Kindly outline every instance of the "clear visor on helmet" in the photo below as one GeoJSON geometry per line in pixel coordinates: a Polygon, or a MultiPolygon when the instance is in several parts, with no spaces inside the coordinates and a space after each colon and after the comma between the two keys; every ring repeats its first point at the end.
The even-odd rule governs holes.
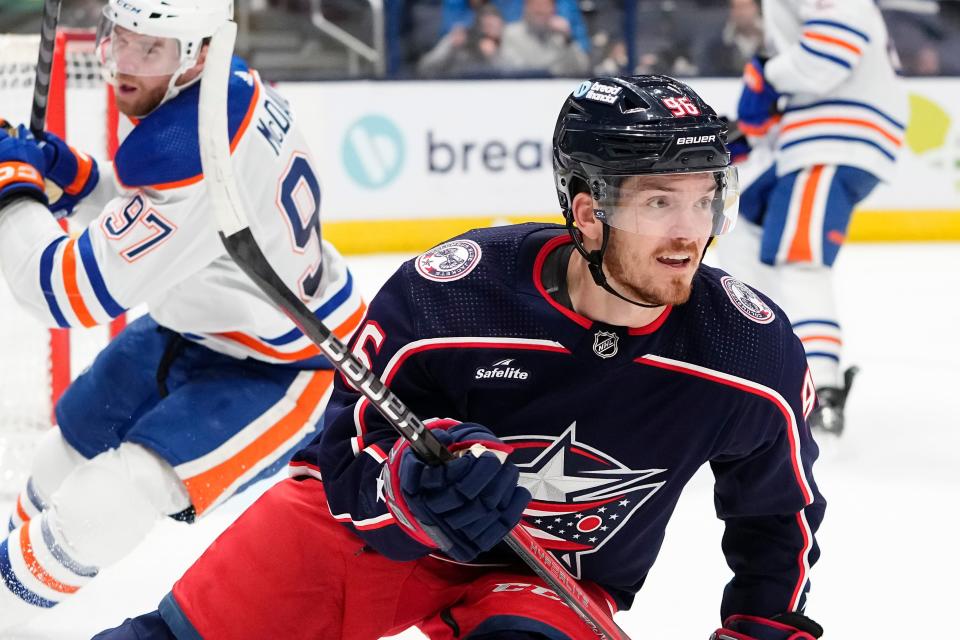
{"type": "Polygon", "coordinates": [[[182,65],[180,43],[179,39],[141,34],[116,24],[105,14],[101,19],[97,34],[96,51],[100,64],[114,75],[119,74],[138,76],[163,76],[175,74],[182,65]]]}
{"type": "Polygon", "coordinates": [[[699,238],[720,235],[732,229],[736,221],[739,205],[739,187],[736,168],[731,166],[721,170],[687,173],[631,175],[593,175],[589,181],[596,217],[611,226],[628,232],[647,236],[699,238]]]}

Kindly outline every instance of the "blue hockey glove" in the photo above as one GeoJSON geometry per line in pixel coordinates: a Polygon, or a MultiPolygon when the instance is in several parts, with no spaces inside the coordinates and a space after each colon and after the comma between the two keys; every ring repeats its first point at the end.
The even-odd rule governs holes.
{"type": "Polygon", "coordinates": [[[743,87],[739,100],[737,115],[740,130],[751,136],[763,136],[779,119],[778,108],[777,104],[781,95],[769,82],[764,75],[764,62],[759,57],[755,57],[745,65],[743,76],[743,87]]]}
{"type": "Polygon", "coordinates": [[[13,199],[24,197],[32,198],[46,205],[48,200],[44,190],[44,174],[45,162],[43,154],[31,133],[22,125],[15,129],[8,128],[4,120],[0,125],[0,208],[13,199]]]}
{"type": "Polygon", "coordinates": [[[515,527],[532,496],[526,489],[518,486],[519,472],[516,466],[505,458],[513,449],[495,437],[487,428],[475,423],[463,423],[444,429],[434,429],[433,433],[458,458],[445,464],[427,465],[414,454],[406,440],[401,439],[391,451],[384,475],[384,493],[388,508],[409,535],[426,546],[440,549],[453,559],[465,562],[494,547],[515,527]]]}
{"type": "Polygon", "coordinates": [[[724,622],[724,627],[718,630],[711,636],[711,640],[816,640],[822,636],[823,630],[821,626],[809,618],[799,613],[793,612],[776,615],[770,618],[740,615],[734,615],[727,618],[724,622]]]}
{"type": "Polygon", "coordinates": [[[48,207],[59,217],[70,215],[77,204],[94,190],[99,180],[99,173],[96,161],[89,156],[71,147],[59,137],[49,132],[44,132],[40,144],[46,163],[45,177],[62,189],[62,195],[48,207]]]}

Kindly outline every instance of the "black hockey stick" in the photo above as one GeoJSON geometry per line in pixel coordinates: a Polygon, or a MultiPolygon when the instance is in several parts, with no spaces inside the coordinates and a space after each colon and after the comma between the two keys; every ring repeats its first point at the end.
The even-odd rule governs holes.
{"type": "MultiPolygon", "coordinates": [[[[230,256],[264,293],[288,316],[301,331],[317,345],[337,370],[351,382],[410,444],[415,453],[428,463],[437,464],[453,459],[452,455],[408,408],[330,331],[282,281],[263,254],[251,232],[231,164],[227,123],[227,91],[230,64],[237,24],[229,22],[213,38],[207,54],[199,106],[199,137],[203,172],[222,240],[230,256]]],[[[583,620],[598,637],[609,640],[631,640],[613,621],[611,613],[595,601],[581,588],[574,577],[522,527],[518,526],[505,538],[508,544],[583,620]]]]}
{"type": "Polygon", "coordinates": [[[48,103],[48,97],[51,81],[51,72],[56,41],[57,26],[59,21],[61,6],[61,0],[44,0],[42,11],[41,36],[34,86],[33,99],[30,124],[30,130],[39,141],[44,128],[48,103]]]}

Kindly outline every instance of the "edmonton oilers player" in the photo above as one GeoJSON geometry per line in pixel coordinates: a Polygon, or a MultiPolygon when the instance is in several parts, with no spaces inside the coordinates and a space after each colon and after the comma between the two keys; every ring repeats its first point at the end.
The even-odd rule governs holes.
{"type": "Polygon", "coordinates": [[[664,76],[633,76],[585,81],[563,104],[554,135],[555,178],[567,226],[530,224],[471,231],[406,262],[383,287],[352,342],[354,350],[417,414],[429,418],[440,440],[463,455],[445,466],[423,465],[372,406],[338,377],[322,435],[293,459],[293,477],[270,489],[188,571],[156,610],[97,638],[379,638],[415,625],[432,639],[562,640],[596,638],[573,611],[498,542],[520,522],[574,574],[592,597],[614,609],[628,609],[658,554],[666,525],[685,484],[707,462],[715,473],[717,514],[727,523],[722,547],[734,576],[722,593],[720,639],[811,640],[821,635],[820,627],[803,615],[810,568],[819,555],[814,536],[825,508],[810,471],[817,452],[805,420],[816,401],[801,345],[781,311],[766,298],[700,260],[711,237],[729,229],[737,212],[737,179],[724,144],[726,127],[690,87],[664,76]],[[495,369],[521,371],[527,375],[476,376],[495,369]]]}
{"type": "MultiPolygon", "coordinates": [[[[333,371],[312,344],[251,283],[226,254],[212,221],[198,153],[197,106],[207,40],[233,13],[229,0],[112,0],[106,8],[97,48],[117,95],[124,137],[113,164],[99,163],[49,134],[39,144],[21,127],[15,136],[0,132],[0,260],[6,280],[24,307],[49,326],[74,327],[104,323],[127,309],[144,303],[150,313],[131,323],[73,383],[55,409],[59,428],[51,430],[39,446],[27,485],[16,504],[7,538],[0,543],[0,632],[60,602],[89,582],[102,569],[127,554],[164,514],[192,521],[256,479],[282,467],[300,444],[315,433],[332,386],[333,371]],[[50,212],[75,212],[72,220],[86,228],[76,238],[63,234],[50,212]],[[63,196],[48,208],[43,178],[62,186],[63,196]]],[[[250,227],[272,263],[307,303],[343,336],[357,325],[364,309],[341,256],[320,239],[318,182],[306,143],[286,102],[236,59],[228,96],[234,164],[252,218],[250,227]]]]}
{"type": "Polygon", "coordinates": [[[884,19],[874,0],[763,0],[763,10],[768,59],[756,58],[747,65],[738,109],[739,127],[757,147],[741,170],[745,187],[741,203],[741,225],[718,245],[724,267],[774,297],[788,312],[807,354],[820,402],[809,422],[814,429],[838,435],[844,430],[844,407],[857,368],[841,371],[843,336],[835,302],[832,269],[845,239],[854,208],[882,181],[891,181],[903,142],[908,109],[905,89],[898,76],[884,19]]]}

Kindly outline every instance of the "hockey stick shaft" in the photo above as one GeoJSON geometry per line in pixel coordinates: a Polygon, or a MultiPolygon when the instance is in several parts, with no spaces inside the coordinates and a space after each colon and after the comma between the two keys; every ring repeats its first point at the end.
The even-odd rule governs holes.
{"type": "MultiPolygon", "coordinates": [[[[452,460],[453,456],[410,409],[385,386],[378,376],[364,365],[310,310],[286,285],[270,265],[250,231],[243,204],[232,170],[226,119],[227,95],[230,62],[236,30],[235,23],[229,23],[214,36],[208,51],[200,100],[199,129],[201,157],[204,175],[222,240],[230,256],[253,281],[323,353],[337,370],[380,412],[400,435],[409,441],[414,452],[426,462],[436,464],[452,460]]],[[[609,612],[583,591],[573,576],[522,527],[518,526],[505,538],[508,545],[575,611],[598,637],[610,640],[629,640],[628,636],[617,626],[609,612]]]]}
{"type": "Polygon", "coordinates": [[[59,21],[61,6],[61,0],[44,0],[42,11],[41,36],[34,86],[30,125],[30,130],[37,139],[41,139],[41,134],[45,127],[46,114],[51,80],[51,73],[56,42],[57,25],[59,21]]]}

